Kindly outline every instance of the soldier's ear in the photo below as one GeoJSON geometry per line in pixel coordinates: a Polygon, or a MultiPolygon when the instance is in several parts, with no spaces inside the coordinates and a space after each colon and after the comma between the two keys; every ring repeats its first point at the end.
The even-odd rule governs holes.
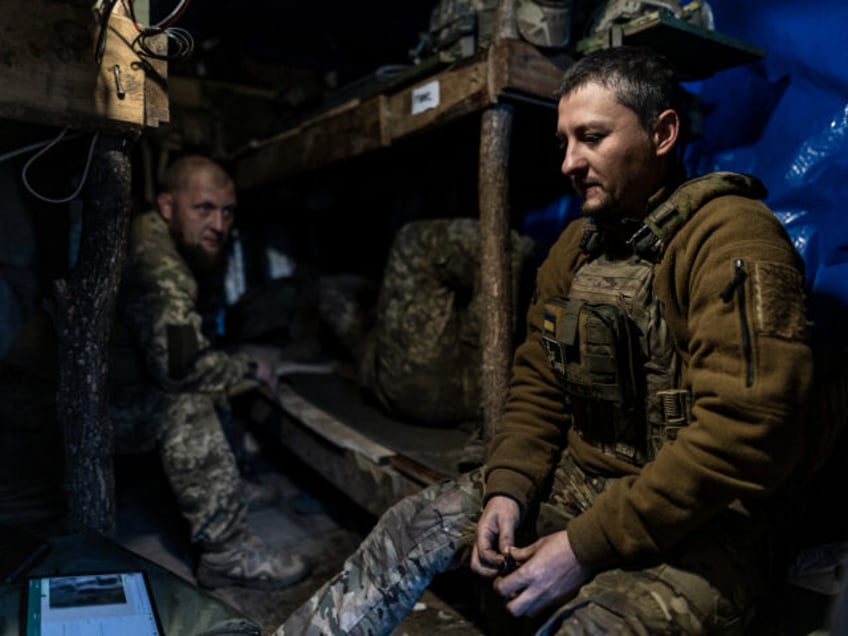
{"type": "Polygon", "coordinates": [[[173,195],[168,192],[163,192],[158,194],[156,199],[159,212],[163,219],[169,222],[172,220],[174,208],[174,202],[173,195]]]}
{"type": "Polygon", "coordinates": [[[676,145],[680,130],[680,120],[676,111],[669,109],[662,112],[657,118],[654,124],[652,136],[657,156],[664,156],[669,154],[676,145]]]}

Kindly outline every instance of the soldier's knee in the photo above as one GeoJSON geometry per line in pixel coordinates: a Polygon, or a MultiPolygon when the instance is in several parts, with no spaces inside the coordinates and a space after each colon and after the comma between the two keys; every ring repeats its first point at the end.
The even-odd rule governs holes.
{"type": "Polygon", "coordinates": [[[632,634],[643,634],[648,632],[638,629],[634,626],[628,625],[627,620],[622,616],[613,612],[607,608],[590,603],[573,608],[573,609],[559,617],[557,621],[538,633],[550,636],[586,636],[592,634],[603,634],[621,636],[632,634]]]}
{"type": "Polygon", "coordinates": [[[185,392],[170,394],[164,401],[165,419],[175,422],[181,422],[209,421],[220,422],[215,406],[215,402],[208,394],[185,392]]]}
{"type": "Polygon", "coordinates": [[[611,598],[605,598],[580,599],[557,611],[554,616],[538,634],[548,636],[585,636],[591,634],[603,634],[621,636],[652,634],[672,634],[691,635],[704,633],[700,626],[693,629],[680,630],[669,617],[661,617],[659,621],[655,615],[656,605],[628,602],[625,597],[611,598]]]}
{"type": "Polygon", "coordinates": [[[479,511],[480,501],[479,494],[475,487],[476,481],[463,477],[453,480],[445,481],[433,485],[420,492],[406,498],[386,511],[381,520],[382,525],[391,528],[403,528],[411,542],[419,542],[432,535],[446,541],[453,542],[465,535],[474,526],[473,515],[479,511]]]}
{"type": "Polygon", "coordinates": [[[666,634],[697,635],[706,633],[743,634],[744,622],[714,590],[676,589],[669,582],[644,571],[613,570],[601,574],[581,589],[577,597],[556,612],[540,633],[561,636],[601,633],[608,634],[666,634]]]}

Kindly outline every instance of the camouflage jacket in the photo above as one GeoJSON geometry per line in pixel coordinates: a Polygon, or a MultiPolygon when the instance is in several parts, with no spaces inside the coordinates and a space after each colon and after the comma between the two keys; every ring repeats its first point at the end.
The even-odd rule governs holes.
{"type": "MultiPolygon", "coordinates": [[[[130,241],[117,308],[118,319],[117,332],[113,340],[113,351],[122,343],[131,345],[148,381],[169,392],[196,392],[213,393],[222,392],[250,375],[251,359],[244,353],[229,353],[214,347],[202,329],[203,320],[198,308],[199,298],[198,283],[185,261],[178,252],[165,222],[156,211],[138,215],[133,221],[130,232],[130,241]]],[[[125,364],[110,372],[113,386],[136,382],[141,379],[125,364]]]]}
{"type": "MultiPolygon", "coordinates": [[[[717,174],[684,183],[667,200],[693,214],[670,241],[655,268],[654,289],[682,361],[682,387],[691,393],[692,409],[690,424],[659,450],[654,460],[640,467],[618,461],[586,443],[571,429],[567,402],[546,355],[542,341],[544,300],[568,295],[569,285],[587,256],[579,248],[586,220],[577,220],[567,227],[538,271],[536,295],[527,315],[527,337],[516,353],[511,384],[500,429],[490,443],[486,472],[486,497],[501,494],[514,498],[525,510],[538,499],[566,444],[577,462],[591,473],[616,477],[590,508],[568,525],[569,540],[579,561],[598,570],[664,552],[733,501],[765,497],[786,481],[801,458],[805,435],[802,416],[813,377],[812,352],[808,346],[803,288],[803,264],[780,222],[764,204],[754,199],[765,191],[755,180],[739,175],[717,174]]],[[[656,195],[653,204],[658,206],[667,197],[656,195]]]]}

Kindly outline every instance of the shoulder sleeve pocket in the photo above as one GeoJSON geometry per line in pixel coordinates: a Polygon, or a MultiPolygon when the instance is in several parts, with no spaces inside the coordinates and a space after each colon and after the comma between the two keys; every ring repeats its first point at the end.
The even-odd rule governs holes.
{"type": "Polygon", "coordinates": [[[756,329],[760,336],[774,336],[790,340],[805,340],[807,336],[807,324],[802,275],[794,268],[784,264],[771,262],[755,262],[753,281],[755,305],[756,329]]]}

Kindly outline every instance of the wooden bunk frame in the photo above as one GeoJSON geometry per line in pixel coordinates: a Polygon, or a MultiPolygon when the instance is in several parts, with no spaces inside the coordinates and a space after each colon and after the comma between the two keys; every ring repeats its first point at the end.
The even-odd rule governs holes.
{"type": "MultiPolygon", "coordinates": [[[[555,94],[564,69],[537,48],[520,39],[506,17],[512,14],[512,1],[500,1],[497,34],[489,48],[442,69],[438,63],[424,66],[425,75],[401,76],[398,81],[325,110],[270,138],[254,142],[236,156],[236,177],[242,187],[253,188],[391,146],[395,141],[425,133],[470,114],[481,113],[480,158],[478,187],[481,228],[482,289],[484,310],[482,378],[486,440],[490,437],[499,418],[508,380],[512,325],[508,240],[508,174],[513,116],[517,105],[525,101],[556,108],[555,94]]],[[[285,389],[276,402],[282,412],[279,439],[360,505],[377,514],[399,498],[451,473],[429,469],[388,447],[372,448],[373,442],[348,423],[326,413],[321,407],[285,389]]],[[[668,55],[681,57],[683,75],[690,79],[704,78],[721,69],[751,62],[764,56],[763,50],[710,31],[692,27],[676,19],[658,14],[646,16],[635,24],[619,27],[579,43],[583,50],[623,44],[653,44],[668,55]]]]}

